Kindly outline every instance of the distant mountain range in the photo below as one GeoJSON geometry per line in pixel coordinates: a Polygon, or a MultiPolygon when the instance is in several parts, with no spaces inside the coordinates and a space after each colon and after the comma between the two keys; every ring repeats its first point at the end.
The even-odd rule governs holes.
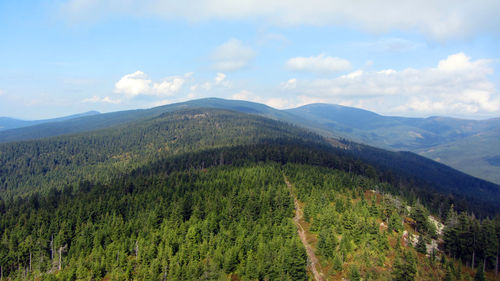
{"type": "Polygon", "coordinates": [[[68,116],[50,119],[36,120],[23,120],[7,117],[0,117],[0,131],[25,127],[37,125],[45,123],[59,122],[89,116],[100,114],[99,112],[95,111],[90,111],[88,112],[82,113],[68,116]]]}
{"type": "Polygon", "coordinates": [[[443,117],[411,118],[383,116],[366,110],[336,105],[322,104],[311,104],[287,111],[306,120],[322,133],[344,138],[387,149],[411,151],[445,164],[467,173],[500,184],[500,125],[500,118],[484,120],[467,120],[443,117]]]}
{"type": "Polygon", "coordinates": [[[484,120],[467,120],[443,117],[413,118],[384,116],[365,110],[337,105],[323,104],[312,104],[293,109],[278,110],[259,103],[213,98],[208,98],[167,105],[150,109],[125,111],[101,114],[92,112],[55,119],[34,121],[11,120],[10,124],[4,119],[0,119],[0,126],[12,129],[0,131],[0,142],[27,140],[66,134],[83,132],[106,128],[129,122],[149,119],[166,112],[201,107],[223,109],[254,114],[308,128],[324,136],[345,139],[395,151],[411,151],[477,177],[500,184],[500,118],[484,120]],[[21,122],[33,122],[28,125],[21,122]]]}

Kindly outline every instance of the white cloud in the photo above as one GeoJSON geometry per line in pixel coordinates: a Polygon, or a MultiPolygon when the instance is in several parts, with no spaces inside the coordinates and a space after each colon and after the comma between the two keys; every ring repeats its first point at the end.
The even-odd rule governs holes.
{"type": "Polygon", "coordinates": [[[200,87],[200,88],[208,91],[209,90],[212,88],[212,83],[208,82],[205,82],[201,84],[200,87]]]}
{"type": "Polygon", "coordinates": [[[287,90],[300,94],[304,100],[320,100],[335,103],[343,102],[388,114],[422,114],[457,115],[486,114],[500,113],[500,98],[494,84],[488,77],[493,74],[492,61],[484,59],[474,60],[462,53],[451,55],[437,63],[436,67],[418,69],[410,68],[399,71],[388,69],[376,71],[365,71],[359,70],[331,79],[321,79],[296,81],[296,88],[287,90]]]}
{"type": "Polygon", "coordinates": [[[152,107],[156,107],[166,105],[172,103],[172,101],[171,100],[167,100],[166,99],[162,100],[156,101],[151,104],[152,107]]]}
{"type": "Polygon", "coordinates": [[[219,72],[218,72],[213,80],[202,82],[197,83],[190,86],[190,90],[193,94],[199,89],[206,91],[209,91],[218,87],[230,88],[232,87],[232,83],[225,78],[227,78],[226,74],[219,72]]]}
{"type": "Polygon", "coordinates": [[[346,0],[310,0],[306,2],[299,0],[277,0],[273,1],[257,0],[238,1],[216,0],[190,0],[186,1],[166,0],[129,0],[125,1],[113,0],[71,0],[62,4],[61,15],[71,22],[91,21],[116,16],[154,17],[168,20],[179,19],[196,22],[210,20],[230,20],[263,22],[280,26],[309,25],[318,25],[347,26],[377,33],[395,30],[414,30],[440,40],[451,38],[464,37],[485,32],[492,32],[497,33],[500,28],[500,3],[496,0],[459,1],[453,0],[429,0],[413,1],[383,0],[379,1],[367,0],[352,1],[346,0]]]}
{"type": "Polygon", "coordinates": [[[240,100],[252,101],[256,102],[260,102],[262,101],[260,97],[256,96],[253,92],[246,90],[241,90],[241,91],[236,93],[231,96],[231,99],[240,100]]]}
{"type": "Polygon", "coordinates": [[[280,84],[281,88],[286,89],[295,89],[297,85],[297,80],[296,78],[292,78],[287,81],[280,84]]]}
{"type": "Polygon", "coordinates": [[[107,96],[103,98],[96,96],[92,96],[94,97],[87,98],[83,100],[82,101],[82,102],[87,103],[103,103],[118,104],[122,103],[122,100],[117,99],[113,99],[107,96]]]}
{"type": "Polygon", "coordinates": [[[142,94],[149,92],[150,88],[151,81],[144,72],[140,71],[133,72],[135,73],[125,75],[117,82],[115,84],[114,93],[120,93],[124,94],[130,98],[142,94]]]}
{"type": "Polygon", "coordinates": [[[119,81],[115,83],[114,92],[119,94],[123,94],[129,99],[140,95],[167,96],[173,95],[181,89],[187,78],[191,77],[192,73],[188,73],[182,77],[180,76],[176,76],[168,77],[159,82],[153,82],[143,71],[137,71],[131,74],[124,75],[119,81]]]}
{"type": "Polygon", "coordinates": [[[289,101],[289,100],[282,98],[269,98],[264,101],[264,105],[265,104],[271,107],[279,109],[284,109],[292,107],[292,106],[289,101]]]}
{"type": "Polygon", "coordinates": [[[262,103],[275,108],[282,109],[291,107],[291,104],[288,99],[280,98],[263,98],[250,91],[246,90],[241,90],[231,96],[231,99],[240,100],[250,101],[260,103],[262,103]]]}
{"type": "Polygon", "coordinates": [[[348,70],[352,68],[351,63],[347,60],[335,57],[328,56],[321,54],[317,56],[305,57],[297,57],[289,59],[286,63],[287,68],[290,70],[299,71],[303,71],[321,73],[328,73],[344,71],[348,70]]]}
{"type": "Polygon", "coordinates": [[[322,98],[313,97],[307,96],[298,96],[298,100],[299,102],[297,106],[299,106],[316,103],[328,103],[329,101],[328,99],[322,98]]]}
{"type": "Polygon", "coordinates": [[[234,39],[230,39],[230,40],[217,47],[213,52],[211,58],[214,62],[213,66],[216,70],[225,71],[232,71],[240,69],[246,67],[255,54],[252,48],[244,45],[240,40],[234,39]]]}
{"type": "Polygon", "coordinates": [[[158,83],[154,83],[152,89],[154,93],[160,96],[169,96],[179,91],[183,85],[185,81],[183,78],[177,77],[171,77],[173,78],[169,78],[162,82],[158,83]]]}
{"type": "Polygon", "coordinates": [[[230,80],[229,82],[226,78],[227,76],[223,73],[217,73],[216,78],[215,76],[214,82],[216,86],[222,86],[227,88],[231,88],[232,84],[230,80]]]}
{"type": "Polygon", "coordinates": [[[0,89],[0,96],[4,94],[4,91],[0,89]]]}
{"type": "Polygon", "coordinates": [[[215,84],[218,85],[224,81],[226,77],[227,76],[223,73],[217,73],[215,80],[215,84]]]}

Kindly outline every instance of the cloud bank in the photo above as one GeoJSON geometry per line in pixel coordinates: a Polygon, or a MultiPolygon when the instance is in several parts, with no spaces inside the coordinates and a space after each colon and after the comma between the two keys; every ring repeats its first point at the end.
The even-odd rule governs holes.
{"type": "Polygon", "coordinates": [[[484,59],[473,60],[463,53],[456,53],[438,62],[435,67],[419,69],[407,68],[400,71],[389,69],[377,71],[365,71],[359,70],[340,76],[331,79],[293,80],[294,88],[290,87],[291,81],[283,82],[281,86],[283,90],[295,93],[306,103],[311,100],[316,100],[372,109],[378,112],[401,114],[439,114],[454,115],[489,114],[500,111],[500,98],[489,76],[493,74],[492,61],[484,59]]]}
{"type": "Polygon", "coordinates": [[[354,1],[344,0],[311,0],[307,1],[293,0],[281,0],[271,1],[257,0],[237,1],[215,0],[189,0],[185,1],[167,0],[130,0],[126,1],[110,0],[71,0],[63,3],[61,7],[61,14],[71,22],[92,21],[110,17],[122,16],[151,17],[172,20],[185,20],[195,22],[209,20],[235,20],[263,22],[280,26],[315,25],[347,26],[375,33],[385,32],[393,30],[413,30],[427,35],[431,38],[438,40],[466,37],[483,32],[491,32],[498,33],[500,25],[500,3],[496,0],[459,1],[451,0],[427,0],[415,1],[383,0],[379,1],[365,0],[354,1]]]}

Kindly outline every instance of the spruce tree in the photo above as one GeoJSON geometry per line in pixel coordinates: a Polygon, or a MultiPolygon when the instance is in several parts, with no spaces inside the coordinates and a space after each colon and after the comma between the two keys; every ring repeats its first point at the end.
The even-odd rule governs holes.
{"type": "Polygon", "coordinates": [[[482,267],[479,267],[476,272],[474,279],[474,281],[485,281],[485,278],[484,273],[482,267]]]}
{"type": "Polygon", "coordinates": [[[427,248],[425,240],[423,235],[420,235],[416,246],[416,250],[421,253],[424,254],[426,254],[427,250],[427,248]]]}

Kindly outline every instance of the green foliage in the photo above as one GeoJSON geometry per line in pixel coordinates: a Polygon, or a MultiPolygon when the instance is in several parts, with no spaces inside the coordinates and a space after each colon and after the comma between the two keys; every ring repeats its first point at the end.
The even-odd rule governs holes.
{"type": "Polygon", "coordinates": [[[445,252],[449,255],[460,260],[465,264],[471,264],[474,258],[474,267],[483,262],[486,269],[494,269],[496,264],[496,258],[500,241],[499,237],[500,225],[500,221],[487,219],[480,221],[473,216],[470,216],[463,212],[458,215],[452,208],[448,214],[443,236],[445,252]]]}
{"type": "MultiPolygon", "coordinates": [[[[121,127],[79,135],[0,145],[0,260],[4,276],[14,280],[223,280],[232,275],[245,280],[307,280],[307,254],[296,234],[296,229],[292,221],[294,203],[283,181],[283,173],[293,182],[298,199],[305,204],[304,216],[318,237],[317,252],[332,264],[335,271],[342,271],[344,262],[357,262],[349,270],[352,279],[359,279],[362,271],[366,279],[388,278],[388,274],[378,274],[377,269],[386,265],[388,255],[400,250],[406,253],[394,263],[395,280],[414,280],[416,272],[415,256],[398,242],[394,250],[388,243],[392,231],[403,232],[402,215],[407,215],[405,203],[418,201],[417,194],[422,196],[425,204],[443,197],[428,190],[424,192],[401,176],[397,184],[389,171],[378,171],[341,149],[332,148],[316,135],[289,125],[259,117],[214,110],[188,110],[164,115],[121,127]],[[379,229],[380,221],[388,222],[390,233],[379,229]],[[372,200],[365,200],[364,194],[376,190],[372,200]],[[374,199],[383,195],[384,201],[380,204],[374,199]]],[[[477,260],[486,260],[486,268],[492,268],[500,231],[498,221],[485,220],[481,222],[465,213],[458,215],[452,211],[447,212],[450,222],[445,231],[445,251],[467,262],[473,253],[477,260]]],[[[420,234],[434,235],[432,226],[427,219],[429,211],[418,203],[411,212],[420,234]]],[[[439,208],[446,208],[451,201],[445,201],[439,208]]]]}
{"type": "Polygon", "coordinates": [[[485,276],[483,271],[482,268],[478,268],[476,272],[474,277],[474,281],[485,281],[485,276]]]}
{"type": "Polygon", "coordinates": [[[443,279],[443,281],[452,281],[454,280],[453,275],[453,273],[449,265],[448,267],[447,265],[446,269],[446,273],[443,279]]]}
{"type": "Polygon", "coordinates": [[[33,256],[33,276],[40,275],[59,280],[84,279],[102,280],[106,276],[113,280],[127,279],[158,280],[164,278],[193,280],[212,276],[218,278],[228,273],[236,273],[243,278],[305,280],[307,257],[304,248],[296,236],[296,230],[292,222],[293,203],[282,179],[282,173],[278,165],[269,164],[239,168],[220,167],[205,171],[189,171],[145,177],[132,177],[118,180],[109,186],[94,185],[90,190],[79,190],[72,194],[57,193],[54,198],[41,198],[40,208],[19,217],[29,206],[29,200],[21,201],[9,207],[0,220],[2,226],[0,256],[4,276],[17,277],[29,263],[30,251],[33,256]],[[62,270],[55,275],[46,273],[59,266],[59,257],[62,262],[62,270]],[[130,184],[134,186],[133,194],[127,189],[130,184]],[[55,204],[48,204],[48,200],[53,200],[55,204]],[[52,246],[55,250],[52,259],[52,246]]]}
{"type": "Polygon", "coordinates": [[[394,231],[399,232],[403,231],[403,226],[402,219],[396,212],[392,212],[392,213],[389,219],[388,228],[389,231],[394,231]]]}
{"type": "Polygon", "coordinates": [[[358,267],[354,265],[350,267],[349,274],[349,279],[352,281],[359,281],[361,280],[361,276],[358,268],[356,268],[358,267]]]}
{"type": "Polygon", "coordinates": [[[428,253],[427,252],[427,248],[425,239],[423,235],[420,235],[416,246],[416,250],[421,253],[424,254],[428,253]]]}
{"type": "Polygon", "coordinates": [[[317,249],[319,254],[324,256],[327,258],[333,258],[335,255],[336,250],[338,243],[335,233],[332,228],[327,228],[325,227],[324,229],[320,231],[318,239],[317,249]]]}
{"type": "Polygon", "coordinates": [[[343,268],[343,262],[340,257],[338,253],[336,254],[335,255],[333,261],[333,266],[334,270],[339,271],[341,271],[343,268]]]}
{"type": "Polygon", "coordinates": [[[416,275],[417,271],[417,261],[415,255],[410,251],[405,251],[402,257],[398,257],[394,263],[393,272],[393,276],[395,281],[411,281],[415,280],[416,275]]]}
{"type": "Polygon", "coordinates": [[[416,230],[422,233],[426,233],[426,235],[429,231],[429,222],[428,218],[429,214],[427,210],[420,204],[418,204],[412,208],[411,212],[410,217],[414,219],[416,223],[416,230]]]}

